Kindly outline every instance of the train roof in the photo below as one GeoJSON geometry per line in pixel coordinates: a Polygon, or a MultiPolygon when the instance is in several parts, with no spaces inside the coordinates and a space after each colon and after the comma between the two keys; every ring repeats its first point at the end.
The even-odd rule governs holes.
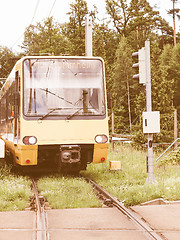
{"type": "Polygon", "coordinates": [[[100,57],[88,56],[53,56],[43,55],[45,56],[39,55],[35,55],[37,56],[25,56],[18,60],[10,73],[5,82],[0,90],[0,98],[2,97],[12,84],[15,80],[15,71],[16,67],[18,64],[22,64],[23,61],[27,59],[38,59],[36,58],[43,59],[61,59],[65,59],[63,58],[70,59],[98,59],[102,61],[104,60],[100,57]]]}
{"type": "Polygon", "coordinates": [[[51,59],[58,58],[56,59],[61,59],[65,58],[70,59],[99,59],[104,60],[100,57],[92,56],[54,56],[42,55],[44,56],[40,55],[35,55],[33,56],[26,56],[22,57],[19,61],[18,59],[18,62],[16,63],[21,62],[26,59],[31,59],[29,58],[34,59],[38,59],[36,58],[43,59],[49,59],[47,58],[51,59]]]}

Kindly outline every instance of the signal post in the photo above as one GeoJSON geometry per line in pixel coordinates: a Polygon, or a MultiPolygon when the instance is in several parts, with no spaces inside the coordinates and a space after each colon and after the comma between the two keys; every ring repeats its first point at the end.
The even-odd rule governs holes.
{"type": "Polygon", "coordinates": [[[153,170],[153,133],[159,133],[160,131],[160,112],[158,111],[152,111],[151,89],[151,76],[150,55],[150,41],[146,41],[145,43],[145,47],[144,47],[137,52],[132,54],[132,56],[138,56],[138,63],[134,64],[133,63],[133,68],[139,68],[139,74],[134,75],[133,78],[138,78],[140,84],[144,84],[146,87],[146,112],[143,112],[143,133],[148,135],[147,136],[148,148],[147,165],[147,169],[148,175],[146,181],[147,184],[151,184],[156,182],[156,181],[153,170]]]}

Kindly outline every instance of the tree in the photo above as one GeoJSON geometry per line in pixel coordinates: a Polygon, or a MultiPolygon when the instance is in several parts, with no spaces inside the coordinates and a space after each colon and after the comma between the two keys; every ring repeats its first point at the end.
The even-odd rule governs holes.
{"type": "Polygon", "coordinates": [[[115,55],[119,41],[119,40],[116,33],[113,29],[109,29],[107,24],[103,23],[104,24],[95,24],[94,22],[93,31],[93,54],[94,56],[98,56],[103,58],[105,62],[106,72],[106,76],[107,90],[108,92],[112,92],[113,79],[112,78],[112,67],[114,63],[115,55]]]}
{"type": "Polygon", "coordinates": [[[129,9],[127,10],[130,12],[129,31],[136,31],[137,33],[137,37],[138,47],[142,46],[143,45],[145,40],[149,37],[156,28],[156,26],[159,21],[159,13],[158,11],[154,11],[152,7],[150,5],[148,1],[144,0],[131,0],[129,9]]]}
{"type": "Polygon", "coordinates": [[[180,44],[179,42],[176,46],[176,47],[173,48],[172,53],[171,63],[170,66],[172,70],[171,70],[173,74],[171,75],[173,80],[174,80],[174,84],[173,89],[174,90],[173,103],[174,107],[178,109],[178,114],[180,110],[180,64],[179,66],[180,58],[180,44]]]}
{"type": "Polygon", "coordinates": [[[158,39],[159,45],[162,50],[163,48],[166,44],[173,44],[173,28],[170,26],[169,25],[165,19],[160,19],[160,25],[158,27],[161,32],[161,35],[156,37],[158,37],[158,39]]]}
{"type": "Polygon", "coordinates": [[[13,68],[17,60],[18,59],[20,58],[20,54],[17,54],[19,55],[13,53],[11,49],[7,47],[0,46],[0,79],[1,77],[0,82],[0,88],[1,88],[5,80],[9,75],[13,68]]]}
{"type": "Polygon", "coordinates": [[[12,50],[7,47],[4,47],[0,46],[0,77],[3,78],[7,78],[10,73],[15,63],[14,62],[15,55],[12,51],[12,50]]]}
{"type": "Polygon", "coordinates": [[[156,106],[157,111],[158,110],[162,112],[160,113],[166,113],[170,111],[172,111],[173,95],[173,89],[172,91],[173,83],[172,75],[173,73],[171,68],[172,50],[172,46],[167,44],[162,52],[162,53],[158,50],[158,46],[154,44],[155,45],[152,49],[152,70],[151,68],[152,74],[152,81],[153,97],[154,101],[153,105],[156,106]]]}
{"type": "Polygon", "coordinates": [[[66,54],[67,46],[68,46],[68,42],[65,38],[62,33],[62,28],[60,24],[56,22],[54,22],[53,17],[51,17],[46,19],[42,22],[43,23],[39,22],[35,25],[30,25],[30,26],[26,28],[26,30],[24,34],[24,40],[22,46],[22,47],[25,51],[25,54],[29,55],[46,54],[59,55],[66,54]]]}
{"type": "Polygon", "coordinates": [[[179,19],[180,17],[180,13],[179,15],[180,11],[180,8],[175,8],[175,3],[179,0],[171,0],[173,4],[173,8],[168,11],[168,14],[172,15],[173,19],[173,32],[174,42],[174,46],[176,46],[176,27],[175,18],[177,15],[179,19]]]}
{"type": "Polygon", "coordinates": [[[161,30],[163,34],[163,41],[166,42],[166,32],[169,37],[169,33],[172,29],[165,20],[160,17],[159,11],[156,11],[152,8],[147,0],[130,0],[132,1],[124,0],[106,0],[106,6],[107,12],[110,16],[113,22],[115,28],[120,35],[124,35],[126,37],[131,38],[132,41],[131,46],[136,44],[136,48],[140,48],[144,45],[144,41],[148,39],[154,38],[154,34],[157,34],[157,30],[161,30]]]}
{"type": "Polygon", "coordinates": [[[71,4],[70,5],[70,12],[66,13],[69,15],[69,22],[64,25],[63,29],[63,33],[70,43],[69,47],[68,45],[68,50],[70,54],[71,55],[75,55],[80,56],[84,55],[85,51],[85,18],[87,13],[88,15],[88,10],[86,1],[82,0],[75,0],[75,2],[71,4]]]}
{"type": "MultiPolygon", "coordinates": [[[[122,37],[116,52],[116,56],[114,64],[113,72],[112,76],[113,80],[113,87],[114,109],[115,115],[116,117],[115,122],[116,128],[116,132],[124,132],[124,130],[130,127],[131,127],[132,119],[132,110],[134,107],[133,103],[134,101],[134,95],[132,94],[134,89],[134,86],[132,78],[132,58],[131,56],[133,51],[128,43],[127,39],[124,37],[122,37]]],[[[133,115],[134,117],[134,112],[133,115]]]]}
{"type": "Polygon", "coordinates": [[[164,142],[172,142],[173,140],[173,128],[174,124],[173,119],[174,109],[173,105],[174,93],[174,72],[172,68],[173,46],[168,44],[164,48],[158,60],[159,63],[156,62],[156,67],[155,64],[153,69],[158,68],[160,73],[159,77],[154,79],[153,84],[153,89],[155,89],[154,94],[154,104],[160,112],[161,114],[161,128],[162,128],[161,132],[158,136],[158,139],[164,142]]]}
{"type": "MultiPolygon", "coordinates": [[[[168,11],[168,14],[172,14],[173,20],[173,31],[174,45],[176,48],[176,24],[175,19],[177,15],[179,19],[180,18],[179,11],[180,13],[180,9],[179,8],[175,8],[175,3],[179,0],[171,0],[173,4],[173,8],[168,11]]],[[[178,134],[177,133],[176,128],[177,130],[177,118],[176,109],[174,113],[175,118],[174,125],[174,139],[176,139],[178,134]]],[[[174,104],[175,108],[177,104],[176,101],[178,99],[177,90],[177,80],[175,80],[175,91],[174,104]]],[[[176,146],[177,148],[177,143],[176,146]]]]}
{"type": "Polygon", "coordinates": [[[126,37],[128,33],[127,32],[127,26],[130,18],[130,14],[128,10],[128,5],[126,0],[106,0],[106,8],[107,12],[111,17],[113,21],[114,26],[119,34],[123,35],[126,37]]]}

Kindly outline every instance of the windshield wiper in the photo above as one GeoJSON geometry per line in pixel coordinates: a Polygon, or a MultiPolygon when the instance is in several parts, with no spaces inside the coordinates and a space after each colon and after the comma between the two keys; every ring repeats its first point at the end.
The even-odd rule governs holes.
{"type": "Polygon", "coordinates": [[[78,72],[74,73],[71,69],[70,67],[69,69],[68,62],[68,61],[64,59],[63,58],[63,62],[66,62],[67,63],[67,67],[70,72],[76,77],[78,74],[78,72]]]}
{"type": "Polygon", "coordinates": [[[80,108],[71,115],[69,115],[66,119],[66,120],[70,120],[72,117],[76,115],[76,113],[77,113],[82,110],[87,110],[85,111],[89,110],[89,108],[85,108],[83,107],[81,108],[80,108]]]}
{"type": "Polygon", "coordinates": [[[54,108],[52,109],[47,113],[38,119],[38,120],[42,120],[48,116],[53,112],[57,110],[62,110],[64,108],[54,108]]]}
{"type": "Polygon", "coordinates": [[[58,95],[54,93],[47,89],[40,88],[41,90],[49,93],[52,95],[53,95],[62,100],[74,106],[75,105],[71,102],[67,100],[62,97],[61,97],[58,95]]]}

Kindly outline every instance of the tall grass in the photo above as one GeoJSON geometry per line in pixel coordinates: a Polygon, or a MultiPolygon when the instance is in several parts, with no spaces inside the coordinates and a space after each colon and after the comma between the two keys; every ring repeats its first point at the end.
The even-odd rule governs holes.
{"type": "Polygon", "coordinates": [[[103,205],[102,204],[98,199],[93,190],[92,186],[85,181],[84,179],[75,177],[76,176],[58,176],[46,177],[39,179],[38,184],[38,188],[40,192],[40,194],[44,196],[47,200],[50,205],[51,208],[59,209],[72,208],[81,208],[100,207],[103,205]]]}
{"type": "Polygon", "coordinates": [[[143,202],[158,198],[163,198],[167,200],[176,200],[180,198],[180,167],[168,165],[167,167],[161,167],[158,163],[154,162],[154,172],[157,183],[148,185],[144,182],[146,182],[147,174],[146,157],[147,153],[146,151],[139,151],[134,149],[130,147],[126,147],[116,146],[116,151],[113,152],[110,150],[107,163],[103,165],[104,164],[93,164],[89,165],[87,171],[82,173],[93,179],[102,186],[113,195],[125,203],[126,206],[132,205],[136,205],[143,202]],[[122,168],[121,171],[113,171],[109,170],[109,161],[121,161],[122,168]]]}
{"type": "Polygon", "coordinates": [[[26,207],[32,195],[31,188],[31,182],[28,178],[11,174],[10,169],[10,168],[5,165],[0,168],[0,211],[9,211],[24,210],[26,207]]]}
{"type": "MultiPolygon", "coordinates": [[[[157,182],[154,184],[145,184],[147,176],[146,157],[148,151],[139,151],[129,147],[122,147],[117,145],[114,152],[110,150],[107,163],[99,164],[90,164],[86,171],[82,171],[83,174],[93,179],[113,195],[123,202],[126,206],[134,205],[157,198],[163,198],[167,200],[175,200],[180,199],[180,165],[163,164],[162,166],[162,162],[154,162],[154,172],[157,182]],[[109,170],[109,161],[121,161],[122,170],[118,171],[113,171],[109,170]]],[[[54,176],[41,178],[38,182],[38,187],[42,195],[49,201],[51,208],[74,208],[97,207],[101,207],[102,205],[95,194],[91,185],[87,183],[84,179],[73,176],[54,175],[54,176]]],[[[0,211],[20,210],[24,210],[32,195],[31,188],[31,182],[28,177],[25,177],[11,174],[10,169],[6,166],[0,167],[0,211]]]]}

